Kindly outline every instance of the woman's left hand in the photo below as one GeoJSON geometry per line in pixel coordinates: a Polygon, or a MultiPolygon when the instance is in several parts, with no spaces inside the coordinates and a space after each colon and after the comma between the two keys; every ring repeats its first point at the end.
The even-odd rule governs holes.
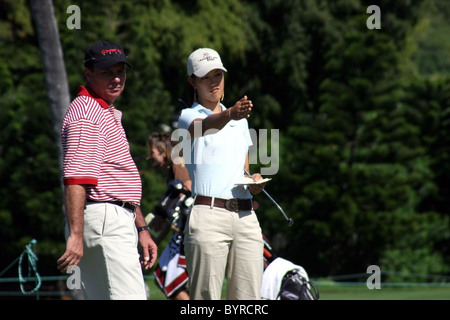
{"type": "MultiPolygon", "coordinates": [[[[264,188],[266,184],[267,183],[263,183],[261,184],[250,184],[249,187],[250,192],[255,195],[260,193],[264,188]]],[[[255,181],[259,181],[263,179],[263,178],[260,173],[255,173],[250,177],[255,181]]]]}

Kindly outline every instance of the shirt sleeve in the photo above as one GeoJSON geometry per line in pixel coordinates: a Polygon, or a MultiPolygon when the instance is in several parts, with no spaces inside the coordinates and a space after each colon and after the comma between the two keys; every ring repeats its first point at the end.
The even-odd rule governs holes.
{"type": "Polygon", "coordinates": [[[198,118],[201,117],[203,118],[200,113],[195,110],[191,108],[186,108],[188,109],[183,109],[178,120],[178,128],[188,130],[192,122],[193,121],[198,118]]]}
{"type": "Polygon", "coordinates": [[[88,120],[83,119],[78,121],[73,122],[67,126],[65,134],[67,138],[66,153],[64,159],[64,184],[80,184],[97,185],[101,167],[101,164],[105,151],[104,139],[101,138],[98,125],[88,120]]]}

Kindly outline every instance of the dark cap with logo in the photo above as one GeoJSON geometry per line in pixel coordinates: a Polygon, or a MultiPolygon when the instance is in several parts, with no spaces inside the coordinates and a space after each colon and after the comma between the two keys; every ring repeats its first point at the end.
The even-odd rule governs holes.
{"type": "Polygon", "coordinates": [[[103,41],[105,40],[95,43],[86,50],[84,63],[85,67],[90,67],[95,66],[101,69],[108,69],[114,65],[120,62],[124,62],[127,66],[132,67],[127,61],[123,47],[116,43],[109,41],[103,41]]]}

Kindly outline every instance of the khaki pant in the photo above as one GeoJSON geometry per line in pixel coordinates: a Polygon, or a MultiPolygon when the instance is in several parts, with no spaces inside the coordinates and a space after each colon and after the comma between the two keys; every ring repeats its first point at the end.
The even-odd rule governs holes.
{"type": "Polygon", "coordinates": [[[139,255],[137,247],[138,237],[135,225],[135,214],[129,210],[112,204],[100,203],[98,204],[87,204],[84,214],[84,254],[79,264],[80,270],[82,290],[84,299],[102,300],[109,299],[128,300],[147,299],[143,275],[139,259],[139,255]]]}
{"type": "Polygon", "coordinates": [[[262,233],[255,211],[232,212],[221,208],[215,208],[205,205],[195,205],[190,213],[185,230],[185,249],[187,268],[189,276],[190,296],[192,300],[220,300],[223,281],[226,276],[227,282],[227,300],[259,300],[263,271],[263,244],[262,233]]]}

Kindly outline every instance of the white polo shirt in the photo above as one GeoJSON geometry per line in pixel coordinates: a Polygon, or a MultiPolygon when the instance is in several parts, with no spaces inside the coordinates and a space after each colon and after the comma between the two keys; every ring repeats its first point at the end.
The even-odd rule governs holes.
{"type": "MultiPolygon", "coordinates": [[[[224,128],[215,133],[192,139],[188,136],[188,140],[190,143],[191,150],[183,150],[187,168],[192,181],[192,190],[194,195],[201,195],[227,199],[232,198],[249,199],[253,197],[247,188],[243,186],[237,186],[234,184],[244,179],[244,170],[245,160],[252,142],[248,126],[247,119],[242,119],[237,121],[233,120],[229,121],[224,128]]],[[[187,130],[194,119],[201,118],[205,118],[210,115],[212,111],[195,102],[191,108],[183,109],[178,121],[178,128],[187,130]]],[[[222,104],[222,110],[226,109],[222,104]]]]}

